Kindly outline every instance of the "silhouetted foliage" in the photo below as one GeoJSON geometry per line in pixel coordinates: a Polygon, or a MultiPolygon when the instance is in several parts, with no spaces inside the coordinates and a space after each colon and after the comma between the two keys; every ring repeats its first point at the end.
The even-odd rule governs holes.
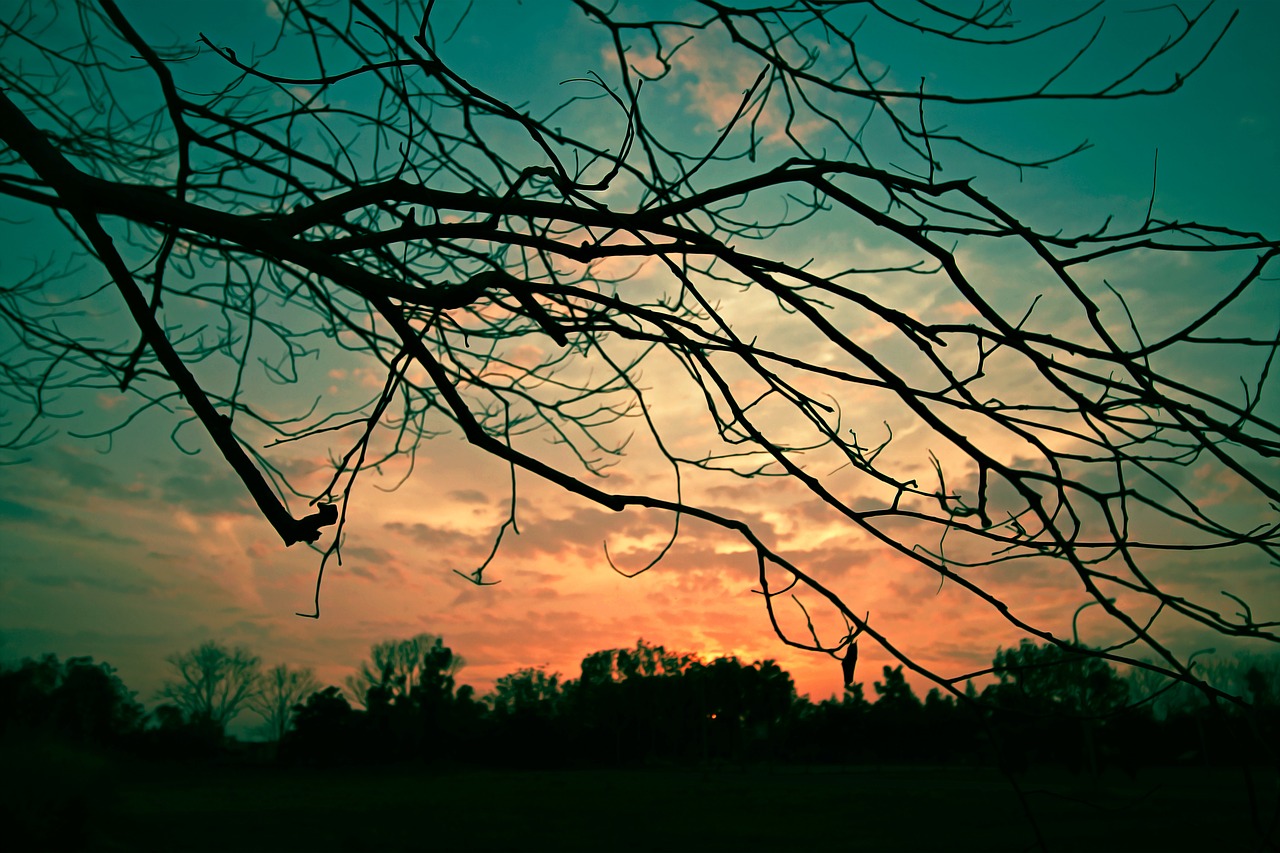
{"type": "Polygon", "coordinates": [[[719,657],[707,663],[696,662],[687,669],[683,676],[705,730],[704,755],[739,759],[782,756],[788,748],[788,737],[796,696],[794,684],[790,676],[771,659],[746,665],[735,657],[719,657]]]}
{"type": "Polygon", "coordinates": [[[1103,717],[1126,705],[1129,699],[1129,687],[1107,661],[1090,655],[1088,649],[1038,643],[1024,639],[1017,648],[999,650],[992,664],[999,683],[988,689],[986,696],[1000,706],[1035,714],[1074,717],[1103,717]]]}
{"type": "Polygon", "coordinates": [[[453,678],[464,663],[460,657],[454,656],[437,635],[424,633],[405,640],[390,640],[376,644],[370,649],[370,659],[361,664],[356,674],[347,680],[347,687],[356,701],[366,705],[370,702],[377,706],[403,701],[420,688],[429,692],[447,692],[452,689],[453,678]]]}
{"type": "Polygon", "coordinates": [[[895,755],[913,760],[933,757],[923,752],[924,745],[921,741],[924,717],[922,704],[906,681],[902,668],[885,666],[882,673],[883,681],[874,682],[874,690],[878,698],[871,706],[868,715],[868,732],[876,759],[883,760],[895,755]]]}
{"type": "Polygon", "coordinates": [[[564,686],[558,673],[549,673],[540,668],[524,668],[496,680],[493,691],[484,698],[491,711],[489,741],[486,751],[498,762],[526,766],[555,766],[569,761],[573,748],[574,720],[570,719],[564,686]]]}
{"type": "MultiPolygon", "coordinates": [[[[576,680],[528,666],[498,679],[483,701],[469,685],[455,684],[460,660],[437,635],[376,644],[361,672],[377,676],[366,688],[365,707],[354,707],[337,685],[313,691],[291,707],[276,756],[290,764],[328,765],[464,763],[523,768],[686,763],[775,761],[814,764],[992,764],[1014,773],[1040,766],[1098,773],[1118,769],[1133,776],[1146,766],[1274,763],[1280,744],[1272,679],[1277,661],[1255,657],[1213,660],[1204,666],[1220,690],[1240,690],[1247,705],[1190,703],[1156,715],[1139,672],[1123,680],[1106,659],[1032,641],[995,652],[993,682],[980,692],[971,682],[959,699],[934,688],[920,701],[901,666],[884,666],[869,702],[862,683],[852,682],[840,697],[815,702],[797,696],[791,677],[772,660],[747,664],[732,656],[708,660],[641,640],[632,648],[605,649],[585,656],[576,680]]],[[[214,714],[195,714],[175,704],[160,704],[147,715],[109,665],[48,655],[0,670],[0,733],[10,745],[37,735],[66,744],[132,750],[141,756],[169,761],[238,760],[214,714]]],[[[306,683],[309,671],[280,666],[290,683],[306,683]]],[[[242,648],[234,656],[257,660],[242,648]]]]}
{"type": "Polygon", "coordinates": [[[559,713],[563,694],[559,673],[549,674],[542,668],[524,668],[496,680],[494,690],[486,698],[497,716],[507,718],[537,718],[548,719],[553,718],[559,713]]]}
{"type": "Polygon", "coordinates": [[[106,755],[138,747],[144,711],[110,665],[82,656],[60,661],[55,655],[47,654],[37,659],[26,659],[13,666],[0,666],[0,841],[9,850],[81,850],[88,846],[93,826],[101,821],[114,801],[106,769],[106,755]]]}
{"type": "Polygon", "coordinates": [[[40,732],[53,734],[79,744],[94,745],[118,744],[139,731],[144,717],[143,708],[115,673],[114,668],[105,663],[95,663],[91,657],[72,657],[60,663],[55,655],[46,655],[37,660],[27,659],[15,667],[0,670],[0,737],[19,738],[40,732]]]}
{"type": "Polygon", "coordinates": [[[805,760],[826,763],[846,763],[866,760],[871,757],[868,748],[871,742],[867,722],[871,705],[865,698],[863,684],[855,682],[845,687],[840,699],[828,699],[801,711],[801,757],[805,760]]]}
{"type": "Polygon", "coordinates": [[[1129,704],[1129,686],[1106,660],[1090,655],[1088,649],[1024,641],[1016,648],[998,650],[992,665],[999,682],[985,689],[982,699],[993,707],[1005,760],[1016,766],[1035,761],[1053,761],[1098,771],[1099,739],[1119,712],[1129,704]]]}
{"type": "Polygon", "coordinates": [[[425,757],[444,758],[452,756],[461,745],[448,737],[447,730],[460,713],[469,714],[474,706],[468,689],[460,712],[455,694],[455,675],[465,662],[433,634],[421,634],[405,640],[392,640],[376,644],[371,648],[370,660],[362,663],[357,675],[348,680],[348,687],[365,707],[363,714],[372,745],[386,753],[380,758],[425,757]]]}
{"type": "Polygon", "coordinates": [[[370,760],[369,750],[372,745],[364,716],[352,708],[339,687],[330,686],[312,694],[294,708],[293,725],[282,742],[281,756],[289,761],[316,763],[350,763],[370,760]]]}
{"type": "MultiPolygon", "coordinates": [[[[1175,751],[1181,717],[1160,724],[1144,704],[1128,702],[1129,687],[1106,660],[1031,643],[997,651],[992,665],[998,679],[980,694],[970,682],[960,699],[932,688],[921,702],[907,682],[904,668],[885,666],[874,685],[875,703],[866,700],[862,683],[852,683],[841,698],[812,702],[796,697],[791,677],[771,660],[747,664],[728,656],[708,661],[641,640],[634,647],[596,651],[584,657],[579,678],[567,680],[540,668],[524,668],[498,679],[483,704],[472,699],[465,684],[447,701],[447,693],[426,689],[428,714],[413,694],[373,685],[365,712],[336,701],[336,688],[312,697],[319,720],[333,715],[330,735],[311,735],[315,756],[334,754],[320,743],[332,736],[347,760],[385,761],[412,756],[428,760],[444,757],[510,766],[629,765],[658,762],[779,760],[837,764],[874,762],[987,763],[997,759],[1010,771],[1045,765],[1096,771],[1117,765],[1129,773],[1139,766],[1180,761],[1181,752],[1175,751]]],[[[439,684],[451,684],[443,642],[434,638],[421,647],[435,652],[439,684]]],[[[1221,739],[1223,720],[1206,724],[1221,739]]],[[[415,681],[431,685],[435,680],[415,675],[415,681]]]]}
{"type": "Polygon", "coordinates": [[[165,703],[153,709],[150,716],[151,723],[143,733],[139,743],[143,753],[149,757],[172,761],[187,761],[208,759],[222,755],[227,744],[225,729],[208,718],[189,718],[186,712],[176,704],[165,703]]]}

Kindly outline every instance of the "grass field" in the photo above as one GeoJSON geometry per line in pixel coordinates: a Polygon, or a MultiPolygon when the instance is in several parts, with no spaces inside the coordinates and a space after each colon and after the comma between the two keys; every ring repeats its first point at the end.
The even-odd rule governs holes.
{"type": "MultiPolygon", "coordinates": [[[[28,774],[27,784],[6,792],[29,847],[167,851],[554,850],[656,850],[671,851],[1024,850],[1036,847],[1036,837],[1009,782],[991,768],[927,767],[649,769],[626,771],[530,771],[374,769],[309,771],[250,766],[116,765],[79,757],[73,768],[28,774]]],[[[1029,774],[1020,781],[1049,850],[1251,850],[1266,846],[1251,826],[1241,771],[1179,768],[1097,779],[1056,773],[1029,774]]],[[[1275,807],[1277,778],[1255,776],[1263,798],[1275,807]]]]}
{"type": "MultiPolygon", "coordinates": [[[[324,770],[242,765],[201,766],[121,762],[90,754],[35,748],[6,750],[4,804],[5,849],[204,850],[728,850],[1020,850],[1036,848],[1037,837],[1009,781],[989,767],[778,767],[649,768],[645,770],[509,771],[401,767],[324,770]]],[[[1242,772],[1215,768],[1163,768],[1143,771],[1133,780],[1120,774],[1093,777],[1041,771],[1020,777],[1019,784],[1048,850],[1247,850],[1267,848],[1252,824],[1242,772]]],[[[1277,776],[1256,772],[1253,786],[1271,814],[1277,801],[1277,776]]]]}

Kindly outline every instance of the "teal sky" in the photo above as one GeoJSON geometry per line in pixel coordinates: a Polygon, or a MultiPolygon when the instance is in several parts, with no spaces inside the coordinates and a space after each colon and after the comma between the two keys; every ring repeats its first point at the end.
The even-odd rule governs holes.
{"type": "MultiPolygon", "coordinates": [[[[493,568],[502,585],[476,589],[451,572],[483,557],[502,512],[506,471],[451,435],[432,441],[412,480],[396,494],[376,492],[376,477],[358,494],[344,565],[326,576],[326,616],[317,622],[292,615],[309,608],[317,554],[300,546],[285,551],[192,425],[176,434],[189,456],[170,440],[180,416],[150,410],[113,438],[82,438],[130,409],[106,388],[66,394],[42,444],[2,457],[0,504],[0,655],[7,659],[48,652],[109,660],[149,703],[168,655],[212,637],[249,646],[267,661],[316,666],[323,681],[336,683],[380,640],[434,631],[469,662],[458,678],[485,690],[495,678],[521,667],[544,665],[576,677],[578,660],[595,649],[632,645],[637,637],[696,652],[776,659],[796,675],[800,691],[821,699],[839,689],[839,666],[829,659],[792,653],[774,639],[751,587],[751,561],[724,536],[694,526],[662,570],[627,582],[604,567],[600,543],[608,537],[637,561],[667,522],[635,515],[615,518],[526,478],[521,488],[523,535],[505,546],[493,568]]],[[[1099,103],[1079,101],[983,106],[964,113],[928,106],[925,120],[970,132],[975,140],[1023,157],[1054,155],[1087,140],[1093,147],[1048,169],[1019,169],[944,151],[945,178],[975,177],[975,186],[1041,229],[1088,230],[1114,214],[1118,227],[1137,227],[1146,213],[1158,153],[1154,216],[1280,233],[1280,51],[1280,3],[1238,3],[1239,17],[1207,64],[1174,95],[1099,103]]],[[[480,1],[442,53],[465,78],[538,115],[589,85],[563,82],[595,73],[615,79],[599,33],[580,12],[548,2],[480,1]]],[[[937,579],[908,574],[878,581],[880,609],[890,623],[896,606],[916,655],[955,671],[978,667],[1015,638],[947,592],[930,598],[937,579]]],[[[910,39],[868,29],[858,46],[895,80],[964,92],[970,87],[1026,88],[1032,53],[1017,47],[924,54],[910,39]]],[[[893,568],[864,543],[846,544],[795,488],[734,484],[711,493],[820,565],[893,568]]],[[[271,0],[227,0],[197,4],[119,1],[146,37],[196,48],[201,31],[246,59],[266,45],[273,25],[271,0]]],[[[723,46],[710,40],[666,81],[646,86],[641,105],[667,139],[694,144],[715,132],[715,105],[751,67],[721,62],[723,46]]],[[[1108,267],[1144,323],[1158,328],[1225,268],[1172,269],[1156,258],[1150,267],[1108,267]]],[[[0,201],[0,241],[13,248],[0,263],[0,280],[12,282],[38,260],[68,248],[44,212],[0,201]]],[[[1063,77],[1063,86],[1113,74],[1127,51],[1140,51],[1164,37],[1140,3],[1119,3],[1093,60],[1063,77]]],[[[818,257],[836,269],[856,237],[824,225],[774,237],[759,250],[818,257]]],[[[282,398],[341,397],[371,378],[357,360],[338,357],[311,365],[305,382],[282,398]]],[[[1230,557],[1196,584],[1252,591],[1275,611],[1276,567],[1230,557]]],[[[577,103],[554,120],[608,145],[623,128],[616,106],[599,99],[577,103]]],[[[993,249],[981,258],[1012,305],[1026,303],[1039,286],[1012,255],[993,249]]],[[[1244,306],[1238,327],[1276,329],[1280,299],[1273,284],[1244,306]]],[[[1184,368],[1206,381],[1232,383],[1258,367],[1211,356],[1184,368]]],[[[1060,588],[1031,578],[1016,588],[1047,619],[1067,605],[1060,588]]],[[[130,334],[124,313],[83,319],[105,338],[130,334]]],[[[641,458],[618,475],[622,484],[641,481],[656,469],[641,458]]],[[[221,61],[205,55],[192,66],[214,87],[221,61]]],[[[116,94],[143,105],[156,94],[141,76],[138,87],[116,94]]],[[[440,2],[438,30],[455,21],[466,3],[440,2]]],[[[323,459],[317,446],[289,458],[300,467],[323,459]]],[[[869,681],[887,659],[870,650],[863,676],[869,681]]],[[[1236,6],[1218,4],[1208,18],[1223,23],[1236,6]]],[[[1155,68],[1151,80],[1167,81],[1177,61],[1155,68]]],[[[733,175],[736,165],[708,169],[704,177],[733,175]]],[[[331,93],[357,104],[360,88],[331,93]]],[[[784,153],[765,144],[761,162],[784,153]]],[[[685,411],[672,401],[669,417],[677,422],[685,411]]],[[[1060,4],[1030,4],[1028,15],[1060,4]]],[[[921,284],[920,311],[931,296],[921,284]]]]}

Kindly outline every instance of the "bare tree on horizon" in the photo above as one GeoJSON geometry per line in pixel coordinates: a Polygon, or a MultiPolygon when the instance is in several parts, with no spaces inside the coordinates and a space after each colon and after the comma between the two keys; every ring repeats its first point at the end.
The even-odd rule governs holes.
{"type": "Polygon", "coordinates": [[[225,733],[226,727],[245,708],[252,707],[262,688],[261,659],[243,647],[231,648],[220,642],[211,640],[183,653],[172,655],[166,659],[177,675],[165,681],[158,692],[159,698],[170,700],[181,709],[188,723],[211,726],[220,733],[225,733]]]}
{"type": "Polygon", "coordinates": [[[321,687],[313,669],[309,667],[292,667],[282,663],[274,666],[264,672],[260,679],[259,688],[248,700],[249,707],[263,719],[263,728],[269,740],[279,744],[291,730],[294,719],[295,707],[301,704],[321,687]]]}

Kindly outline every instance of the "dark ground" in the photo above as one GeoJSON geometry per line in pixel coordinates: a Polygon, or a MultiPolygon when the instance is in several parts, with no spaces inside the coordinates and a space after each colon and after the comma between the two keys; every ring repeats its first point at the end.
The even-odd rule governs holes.
{"type": "MultiPolygon", "coordinates": [[[[993,769],[960,767],[746,768],[528,771],[379,769],[309,770],[265,766],[150,764],[65,753],[51,757],[17,756],[5,772],[5,828],[7,849],[190,850],[672,850],[676,851],[1021,850],[1035,848],[1035,836],[1008,781],[993,769]]],[[[1252,828],[1240,769],[1175,768],[1143,770],[1134,781],[1119,773],[1095,778],[1042,770],[1020,778],[1049,850],[1252,850],[1266,847],[1252,828]]],[[[1278,794],[1276,774],[1254,774],[1259,793],[1273,808],[1278,794]]]]}

